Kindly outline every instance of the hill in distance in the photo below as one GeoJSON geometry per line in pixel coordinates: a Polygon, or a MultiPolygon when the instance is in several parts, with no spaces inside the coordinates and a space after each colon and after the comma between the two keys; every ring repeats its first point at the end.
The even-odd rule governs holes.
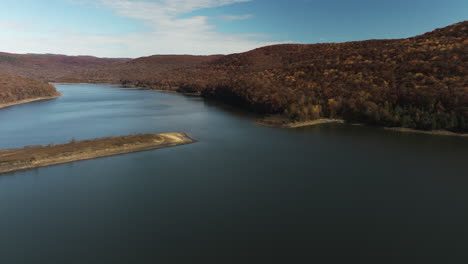
{"type": "Polygon", "coordinates": [[[169,89],[185,92],[198,93],[207,98],[212,98],[253,110],[260,113],[281,115],[287,122],[312,120],[322,118],[338,118],[353,122],[358,122],[382,126],[403,127],[430,130],[443,129],[460,132],[468,132],[468,22],[466,21],[411,38],[390,40],[376,40],[331,44],[321,44],[299,45],[295,44],[270,46],[257,49],[244,53],[228,55],[194,66],[163,72],[156,71],[146,77],[130,75],[120,81],[125,84],[143,85],[155,89],[169,89]]]}
{"type": "Polygon", "coordinates": [[[65,82],[83,82],[100,83],[104,82],[111,83],[119,83],[124,79],[130,79],[135,80],[135,85],[145,85],[145,83],[152,83],[152,80],[162,73],[181,68],[194,67],[200,64],[212,61],[221,57],[223,55],[202,56],[180,55],[153,55],[155,56],[143,57],[119,63],[115,63],[109,66],[88,68],[62,77],[57,80],[65,82]]]}
{"type": "Polygon", "coordinates": [[[268,46],[243,53],[221,56],[160,55],[134,59],[104,59],[84,56],[74,57],[59,55],[30,55],[0,54],[0,71],[57,82],[119,83],[160,90],[172,90],[197,94],[262,113],[278,115],[284,122],[313,120],[323,118],[335,118],[381,126],[402,127],[430,130],[444,129],[456,132],[468,132],[468,22],[464,21],[423,35],[405,39],[360,41],[356,42],[324,44],[292,44],[268,46]]]}
{"type": "Polygon", "coordinates": [[[128,61],[130,59],[118,59],[100,58],[89,56],[72,56],[48,54],[18,54],[4,53],[0,52],[0,71],[23,77],[29,77],[51,82],[60,81],[64,76],[75,75],[85,70],[101,68],[128,61]]]}
{"type": "Polygon", "coordinates": [[[0,53],[0,105],[13,104],[15,102],[37,98],[50,97],[59,93],[51,86],[47,82],[93,83],[120,83],[120,80],[126,77],[131,77],[137,79],[145,79],[158,73],[167,71],[179,68],[192,66],[221,57],[219,55],[209,56],[167,55],[159,55],[132,60],[128,59],[114,59],[100,58],[89,56],[73,56],[46,54],[22,54],[0,53]]]}

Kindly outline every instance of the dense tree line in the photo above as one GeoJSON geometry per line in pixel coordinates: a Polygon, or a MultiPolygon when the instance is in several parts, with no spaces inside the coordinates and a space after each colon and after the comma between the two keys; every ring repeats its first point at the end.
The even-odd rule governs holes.
{"type": "Polygon", "coordinates": [[[0,73],[0,104],[6,104],[21,100],[38,98],[39,97],[50,97],[59,95],[56,89],[52,86],[44,82],[38,81],[33,79],[18,77],[3,73],[0,73]]]}
{"type": "Polygon", "coordinates": [[[170,89],[185,92],[199,93],[203,96],[243,106],[258,112],[284,115],[293,120],[309,120],[326,117],[342,118],[348,121],[359,122],[384,126],[397,126],[429,130],[444,129],[460,132],[468,132],[468,22],[462,22],[457,24],[412,38],[395,40],[374,40],[334,44],[296,45],[278,45],[261,48],[245,53],[224,56],[208,62],[173,70],[154,73],[149,72],[137,76],[120,79],[125,84],[135,84],[157,89],[170,89]]]}
{"type": "MultiPolygon", "coordinates": [[[[120,82],[125,85],[132,85],[154,89],[176,90],[181,92],[194,93],[244,107],[260,113],[281,115],[292,121],[303,121],[327,117],[340,118],[353,122],[361,122],[384,126],[397,126],[429,130],[444,129],[460,132],[468,132],[468,21],[457,24],[412,38],[393,40],[374,40],[333,44],[298,45],[292,44],[263,47],[249,52],[224,56],[191,56],[161,55],[134,59],[104,59],[82,56],[74,57],[58,55],[24,55],[0,53],[0,71],[51,81],[74,82],[120,82]]],[[[22,79],[2,74],[0,78],[0,101],[20,100],[36,94],[41,96],[54,92],[48,85],[28,79],[22,79]]]]}
{"type": "Polygon", "coordinates": [[[0,72],[7,73],[18,76],[38,79],[43,81],[56,82],[110,82],[109,73],[103,76],[99,76],[95,79],[88,79],[87,72],[92,72],[129,61],[129,59],[120,59],[98,58],[90,56],[71,56],[48,54],[18,54],[4,53],[0,52],[0,72]]]}

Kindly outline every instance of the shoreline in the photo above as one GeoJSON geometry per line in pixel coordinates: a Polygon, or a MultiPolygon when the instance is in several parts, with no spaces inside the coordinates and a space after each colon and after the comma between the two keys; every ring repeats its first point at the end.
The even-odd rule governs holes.
{"type": "Polygon", "coordinates": [[[81,83],[65,82],[49,82],[49,84],[54,85],[85,85],[120,85],[120,83],[81,83]]]}
{"type": "Polygon", "coordinates": [[[59,94],[59,95],[47,97],[40,97],[28,99],[21,100],[9,103],[1,104],[0,105],[0,109],[21,104],[24,104],[33,102],[46,100],[50,100],[58,98],[62,96],[62,94],[59,94]]]}
{"type": "Polygon", "coordinates": [[[153,89],[141,88],[141,90],[153,91],[155,92],[170,93],[180,93],[174,90],[159,90],[153,89]]]}
{"type": "Polygon", "coordinates": [[[466,137],[468,137],[468,133],[457,133],[445,130],[432,130],[430,131],[413,129],[409,128],[397,127],[383,127],[384,130],[396,132],[407,133],[414,133],[431,135],[446,136],[466,137]]]}
{"type": "Polygon", "coordinates": [[[300,122],[296,122],[287,124],[284,125],[285,128],[296,128],[309,126],[313,126],[323,124],[334,123],[338,123],[342,124],[346,122],[345,121],[341,119],[318,119],[316,120],[300,122]]]}
{"type": "MultiPolygon", "coordinates": [[[[268,117],[254,122],[258,125],[269,127],[284,128],[296,128],[319,125],[321,124],[338,123],[343,124],[347,122],[342,119],[338,119],[324,118],[315,120],[299,122],[288,122],[281,118],[277,119],[268,120],[268,117]]],[[[399,127],[377,127],[385,130],[390,131],[405,133],[414,133],[430,135],[449,136],[468,137],[468,133],[457,133],[445,130],[438,130],[430,131],[407,128],[399,127]]],[[[61,95],[54,97],[44,97],[19,101],[9,104],[0,104],[0,109],[6,107],[26,103],[42,100],[48,100],[57,98],[63,95],[61,95]]],[[[157,92],[170,93],[175,93],[183,95],[195,96],[199,96],[199,94],[185,93],[179,92],[175,90],[149,89],[151,88],[141,88],[141,90],[149,90],[157,92]]],[[[121,83],[57,83],[51,82],[48,84],[59,84],[66,85],[81,84],[104,85],[118,85],[121,83]]],[[[367,126],[366,124],[356,123],[354,124],[349,124],[352,125],[367,126]]],[[[138,86],[132,86],[136,88],[138,86]]]]}
{"type": "Polygon", "coordinates": [[[287,128],[296,128],[309,126],[313,126],[322,124],[335,123],[345,123],[345,121],[341,119],[333,119],[324,118],[320,119],[314,120],[299,122],[284,122],[284,119],[272,120],[263,119],[255,122],[256,124],[268,127],[287,128]]]}
{"type": "Polygon", "coordinates": [[[95,159],[99,158],[158,149],[194,143],[197,141],[189,137],[186,133],[180,132],[171,132],[173,133],[151,134],[144,134],[79,141],[72,141],[69,143],[59,145],[37,146],[30,146],[19,149],[0,150],[0,174],[51,166],[63,164],[78,161],[95,159]]]}
{"type": "Polygon", "coordinates": [[[268,117],[254,122],[255,124],[268,127],[284,128],[288,129],[319,125],[324,124],[334,123],[347,124],[354,126],[366,126],[373,127],[389,131],[405,133],[414,133],[430,135],[447,136],[468,137],[468,133],[457,133],[445,130],[436,130],[430,131],[399,127],[389,127],[371,126],[361,123],[346,123],[346,121],[342,119],[327,119],[327,118],[308,121],[298,122],[289,122],[285,119],[280,117],[276,117],[268,117]]]}

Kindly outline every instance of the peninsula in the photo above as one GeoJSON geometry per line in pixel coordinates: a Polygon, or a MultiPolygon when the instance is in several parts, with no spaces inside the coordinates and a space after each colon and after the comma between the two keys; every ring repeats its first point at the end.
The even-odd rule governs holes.
{"type": "Polygon", "coordinates": [[[177,132],[172,133],[154,134],[141,134],[126,136],[104,138],[81,141],[72,140],[66,144],[42,146],[29,146],[19,149],[0,150],[0,173],[7,173],[15,171],[24,170],[55,165],[71,162],[96,158],[151,150],[193,143],[197,142],[185,133],[177,132]]]}
{"type": "Polygon", "coordinates": [[[19,104],[27,103],[35,101],[52,99],[60,97],[61,95],[53,86],[39,80],[17,76],[1,72],[0,73],[0,108],[2,108],[19,104]]]}

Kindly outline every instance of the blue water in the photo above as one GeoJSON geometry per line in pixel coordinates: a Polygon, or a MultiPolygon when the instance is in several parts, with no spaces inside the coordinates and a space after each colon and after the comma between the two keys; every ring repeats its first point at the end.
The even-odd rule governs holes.
{"type": "Polygon", "coordinates": [[[256,116],[219,104],[177,94],[135,90],[106,85],[58,85],[62,98],[0,109],[0,148],[12,148],[33,145],[66,142],[73,138],[84,139],[118,135],[183,131],[201,142],[190,145],[72,163],[0,176],[0,263],[209,263],[269,263],[274,260],[289,263],[468,263],[468,138],[397,133],[375,128],[340,125],[327,125],[289,130],[263,127],[252,124],[256,116]]]}

